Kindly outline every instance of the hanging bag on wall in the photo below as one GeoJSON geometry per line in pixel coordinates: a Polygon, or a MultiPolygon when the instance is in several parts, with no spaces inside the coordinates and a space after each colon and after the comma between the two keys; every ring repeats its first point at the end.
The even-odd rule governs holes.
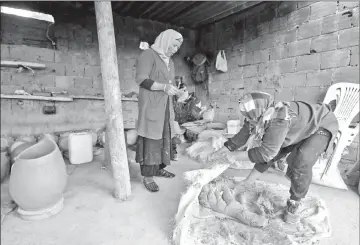
{"type": "Polygon", "coordinates": [[[228,68],[227,66],[227,62],[225,52],[224,50],[220,50],[217,55],[216,62],[216,69],[219,71],[223,72],[227,72],[228,68]]]}

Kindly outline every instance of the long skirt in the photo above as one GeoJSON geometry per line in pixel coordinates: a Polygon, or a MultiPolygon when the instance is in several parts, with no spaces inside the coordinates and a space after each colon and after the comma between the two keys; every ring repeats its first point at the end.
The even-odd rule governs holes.
{"type": "Polygon", "coordinates": [[[136,155],[136,162],[140,164],[141,175],[145,177],[151,177],[156,175],[159,170],[164,168],[168,165],[170,165],[171,157],[173,149],[172,150],[171,139],[170,116],[169,104],[169,100],[166,107],[164,125],[162,139],[156,140],[151,139],[140,136],[139,135],[137,140],[136,155]]]}

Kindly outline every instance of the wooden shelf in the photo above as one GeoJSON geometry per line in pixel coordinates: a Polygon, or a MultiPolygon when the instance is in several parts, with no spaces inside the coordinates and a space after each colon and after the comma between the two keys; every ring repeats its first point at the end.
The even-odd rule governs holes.
{"type": "Polygon", "coordinates": [[[29,62],[15,61],[11,61],[1,60],[0,66],[1,65],[3,67],[11,67],[15,68],[22,67],[28,67],[34,69],[45,69],[46,67],[46,65],[45,64],[29,62]]]}
{"type": "Polygon", "coordinates": [[[12,99],[29,100],[33,100],[50,101],[55,101],[68,102],[72,102],[73,100],[73,98],[69,97],[53,97],[41,96],[23,95],[9,95],[1,94],[1,99],[12,99]]]}
{"type": "MultiPolygon", "coordinates": [[[[82,99],[97,100],[104,100],[104,97],[94,96],[70,96],[71,98],[76,99],[82,99]]],[[[136,98],[128,98],[124,97],[120,100],[125,101],[138,101],[138,99],[136,98]]]]}
{"type": "MultiPolygon", "coordinates": [[[[104,98],[103,97],[91,96],[74,96],[64,97],[56,96],[52,97],[48,96],[43,96],[23,95],[19,95],[13,94],[11,95],[1,94],[1,99],[14,99],[29,100],[33,100],[52,101],[71,102],[75,99],[95,100],[104,100],[104,98]]],[[[136,102],[139,100],[136,98],[128,98],[124,97],[123,99],[122,97],[122,101],[132,101],[136,102]]]]}

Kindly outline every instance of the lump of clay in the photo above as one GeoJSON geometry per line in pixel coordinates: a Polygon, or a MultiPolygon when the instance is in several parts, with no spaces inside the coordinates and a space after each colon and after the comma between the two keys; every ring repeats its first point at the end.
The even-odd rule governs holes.
{"type": "Polygon", "coordinates": [[[210,186],[205,186],[199,196],[199,200],[200,204],[211,209],[216,212],[221,213],[230,217],[234,218],[243,223],[250,226],[255,227],[264,227],[268,225],[269,221],[266,217],[252,212],[246,208],[246,206],[237,201],[235,198],[236,193],[230,190],[227,186],[223,186],[222,190],[217,189],[210,186]]]}

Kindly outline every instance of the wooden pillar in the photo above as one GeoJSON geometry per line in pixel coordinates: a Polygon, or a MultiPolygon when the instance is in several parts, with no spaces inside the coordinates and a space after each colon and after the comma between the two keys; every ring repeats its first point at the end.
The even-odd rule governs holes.
{"type": "Polygon", "coordinates": [[[116,199],[126,200],[131,193],[130,177],[127,156],[126,145],[124,135],[124,130],[121,95],[116,49],[111,2],[109,1],[95,1],[95,8],[100,58],[106,112],[107,116],[107,135],[106,133],[109,148],[110,158],[113,174],[115,188],[114,189],[114,195],[116,199]]]}

